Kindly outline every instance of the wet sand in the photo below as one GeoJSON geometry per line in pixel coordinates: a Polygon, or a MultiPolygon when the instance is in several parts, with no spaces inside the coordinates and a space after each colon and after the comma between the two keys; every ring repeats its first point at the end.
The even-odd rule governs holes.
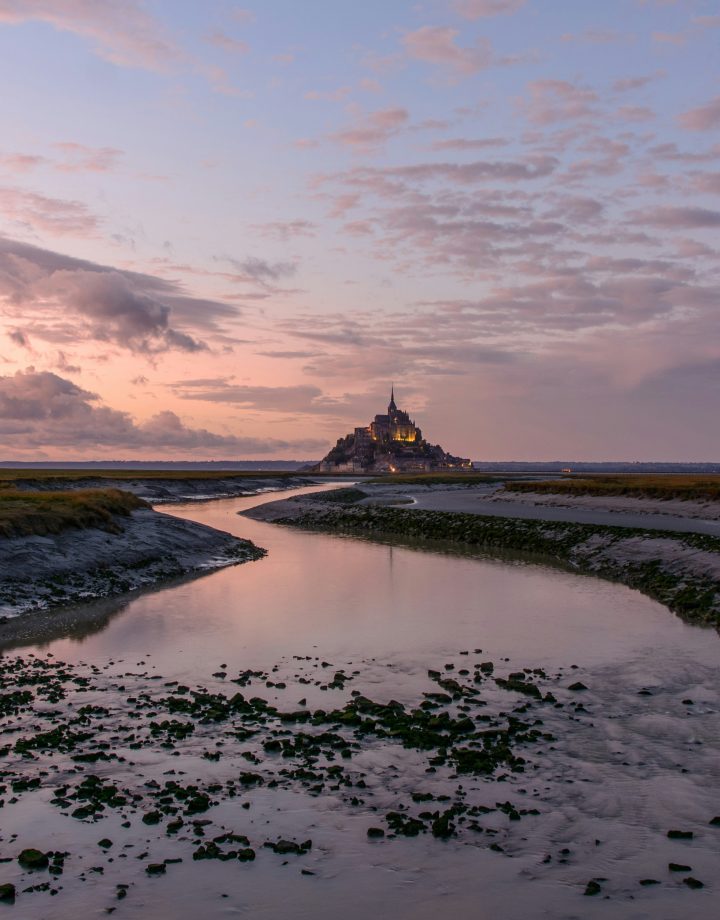
{"type": "Polygon", "coordinates": [[[362,484],[361,488],[370,495],[368,502],[409,498],[417,509],[536,520],[554,521],[693,533],[720,536],[720,508],[717,503],[684,502],[680,501],[664,502],[642,499],[547,495],[505,492],[496,485],[443,488],[438,486],[418,488],[403,486],[375,486],[362,484]]]}

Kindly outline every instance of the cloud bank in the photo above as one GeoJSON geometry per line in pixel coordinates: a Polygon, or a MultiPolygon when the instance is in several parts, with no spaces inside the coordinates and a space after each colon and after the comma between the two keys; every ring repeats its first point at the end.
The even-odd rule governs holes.
{"type": "Polygon", "coordinates": [[[118,459],[128,453],[141,451],[147,456],[178,452],[185,454],[220,454],[225,457],[275,453],[279,451],[297,451],[316,453],[326,446],[324,441],[309,439],[296,440],[268,439],[218,434],[203,428],[188,428],[173,411],[161,411],[142,423],[136,422],[129,414],[104,406],[97,395],[54,373],[29,368],[9,376],[0,376],[0,430],[5,456],[18,456],[26,452],[69,448],[84,454],[111,451],[118,459]]]}

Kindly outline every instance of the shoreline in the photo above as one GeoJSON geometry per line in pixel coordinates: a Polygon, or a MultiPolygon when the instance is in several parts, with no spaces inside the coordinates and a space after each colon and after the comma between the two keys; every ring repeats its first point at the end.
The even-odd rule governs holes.
{"type": "Polygon", "coordinates": [[[78,622],[79,606],[98,601],[126,601],[141,591],[200,576],[224,567],[261,559],[267,552],[251,542],[205,525],[149,509],[140,509],[116,518],[117,532],[113,533],[95,527],[65,531],[55,535],[13,537],[0,541],[0,645],[19,639],[42,638],[52,624],[78,622]]]}
{"type": "Polygon", "coordinates": [[[491,516],[468,512],[426,510],[415,507],[395,507],[362,502],[344,505],[332,500],[284,499],[245,511],[244,515],[256,520],[326,532],[390,539],[401,535],[419,541],[443,541],[488,552],[494,551],[531,553],[537,558],[569,566],[578,573],[598,576],[641,591],[661,603],[690,624],[720,628],[720,538],[699,533],[514,517],[491,516]]]}

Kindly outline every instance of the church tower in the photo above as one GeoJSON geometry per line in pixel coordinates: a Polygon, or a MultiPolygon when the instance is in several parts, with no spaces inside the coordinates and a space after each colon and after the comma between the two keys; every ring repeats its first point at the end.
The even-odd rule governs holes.
{"type": "Polygon", "coordinates": [[[392,415],[392,413],[397,411],[397,407],[395,403],[394,396],[394,384],[391,387],[391,397],[390,402],[388,406],[388,415],[392,415]]]}

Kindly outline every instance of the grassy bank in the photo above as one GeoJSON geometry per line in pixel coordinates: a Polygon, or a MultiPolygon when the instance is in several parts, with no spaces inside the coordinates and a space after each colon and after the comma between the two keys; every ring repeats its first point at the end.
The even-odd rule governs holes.
{"type": "Polygon", "coordinates": [[[132,494],[115,489],[95,489],[33,493],[9,489],[0,491],[0,537],[8,538],[35,535],[56,534],[68,529],[101,528],[115,533],[119,530],[115,517],[128,515],[135,509],[148,507],[146,502],[132,494]]]}
{"type": "Polygon", "coordinates": [[[171,481],[207,481],[237,479],[243,480],[307,478],[308,474],[297,471],[264,471],[152,470],[101,469],[95,470],[59,469],[0,468],[0,490],[13,488],[15,482],[27,483],[38,482],[46,483],[55,481],[59,483],[71,481],[76,482],[101,480],[105,479],[117,481],[164,480],[171,481]]]}
{"type": "Polygon", "coordinates": [[[568,495],[609,496],[625,496],[666,500],[674,499],[695,500],[720,500],[720,474],[699,474],[695,475],[675,474],[641,475],[627,474],[618,475],[598,475],[571,477],[555,480],[527,482],[513,482],[506,485],[507,491],[568,495]]]}
{"type": "Polygon", "coordinates": [[[700,534],[657,531],[596,525],[505,518],[460,513],[368,507],[331,507],[318,505],[297,515],[279,519],[276,523],[369,536],[396,536],[413,539],[452,542],[487,551],[511,551],[532,554],[574,567],[578,571],[605,577],[638,589],[661,602],[688,621],[699,624],[720,626],[720,581],[697,562],[700,553],[720,556],[720,538],[700,534]]]}

